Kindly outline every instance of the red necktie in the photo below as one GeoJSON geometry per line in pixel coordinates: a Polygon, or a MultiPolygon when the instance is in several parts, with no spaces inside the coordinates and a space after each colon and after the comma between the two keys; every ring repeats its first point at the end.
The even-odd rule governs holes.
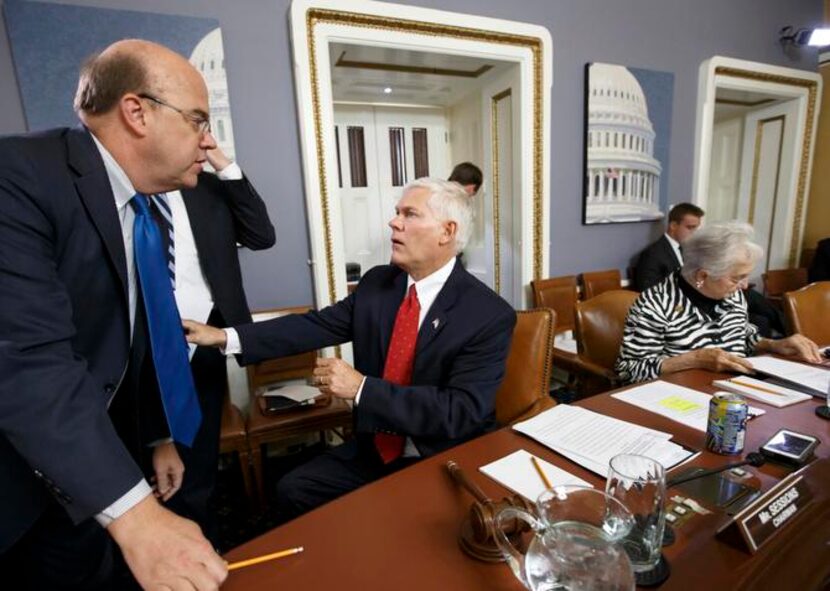
{"type": "MultiPolygon", "coordinates": [[[[414,283],[398,309],[387,355],[383,375],[383,379],[397,385],[409,385],[411,381],[418,331],[420,307],[414,283]]],[[[384,463],[389,463],[401,456],[404,447],[405,437],[393,434],[377,433],[374,438],[375,445],[384,463]]]]}

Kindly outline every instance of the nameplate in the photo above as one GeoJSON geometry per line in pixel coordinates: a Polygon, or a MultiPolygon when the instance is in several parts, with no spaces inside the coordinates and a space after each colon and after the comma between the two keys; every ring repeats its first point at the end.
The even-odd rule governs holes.
{"type": "Polygon", "coordinates": [[[800,471],[787,477],[739,512],[726,524],[718,530],[717,534],[733,542],[741,538],[751,553],[755,553],[769,540],[786,527],[808,504],[814,496],[800,471]],[[734,535],[736,529],[740,536],[734,535]]]}

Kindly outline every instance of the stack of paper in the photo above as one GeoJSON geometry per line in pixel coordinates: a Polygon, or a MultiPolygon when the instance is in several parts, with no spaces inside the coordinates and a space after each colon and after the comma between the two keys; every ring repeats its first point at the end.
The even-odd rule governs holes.
{"type": "MultiPolygon", "coordinates": [[[[545,491],[546,487],[541,477],[536,470],[531,460],[533,456],[525,450],[521,449],[490,464],[480,467],[480,471],[514,492],[519,494],[531,501],[535,501],[541,493],[545,491]]],[[[591,487],[591,484],[537,457],[537,462],[548,480],[553,487],[565,485],[578,485],[591,487]]]]}
{"type": "Polygon", "coordinates": [[[783,381],[804,392],[820,397],[826,397],[830,388],[830,371],[824,368],[767,356],[755,356],[747,359],[753,366],[755,370],[783,381]]]}
{"type": "MultiPolygon", "coordinates": [[[[648,411],[661,415],[702,432],[707,430],[709,403],[711,399],[711,395],[671,383],[659,380],[637,386],[612,395],[613,397],[648,411]]],[[[749,417],[754,417],[766,413],[761,409],[749,407],[749,417]]]]}
{"type": "Polygon", "coordinates": [[[754,399],[779,408],[812,399],[812,395],[803,393],[778,385],[744,376],[730,379],[712,381],[714,386],[749,397],[754,399]]]}
{"type": "Polygon", "coordinates": [[[622,453],[641,454],[653,459],[668,469],[692,457],[695,453],[669,441],[672,435],[593,412],[584,408],[561,404],[526,421],[514,425],[514,429],[534,439],[589,470],[601,476],[606,477],[610,458],[622,453]]]}

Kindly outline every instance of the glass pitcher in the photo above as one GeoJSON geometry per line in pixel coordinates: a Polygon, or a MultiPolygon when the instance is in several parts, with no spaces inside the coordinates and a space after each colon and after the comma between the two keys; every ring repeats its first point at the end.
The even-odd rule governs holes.
{"type": "Polygon", "coordinates": [[[496,517],[496,540],[515,576],[531,591],[567,590],[572,591],[629,591],[635,588],[634,576],[627,554],[618,544],[630,531],[634,523],[633,517],[623,504],[604,492],[589,487],[569,485],[556,487],[543,492],[536,501],[538,517],[513,507],[503,509],[496,517]],[[530,523],[534,533],[524,554],[509,541],[502,528],[515,518],[530,523]]]}

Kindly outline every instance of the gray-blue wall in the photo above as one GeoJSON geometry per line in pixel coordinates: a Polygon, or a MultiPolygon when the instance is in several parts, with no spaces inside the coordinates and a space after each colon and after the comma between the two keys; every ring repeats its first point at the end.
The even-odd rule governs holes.
{"type": "MultiPolygon", "coordinates": [[[[822,0],[513,0],[399,0],[403,3],[544,25],[552,33],[554,78],[551,121],[551,275],[609,268],[625,270],[632,255],[661,233],[662,223],[621,224],[608,226],[582,226],[583,97],[585,64],[596,60],[676,73],[670,154],[669,202],[688,199],[692,188],[695,115],[698,66],[714,54],[811,70],[816,70],[816,52],[807,50],[785,54],[778,43],[777,32],[783,25],[814,26],[822,22],[822,0]]],[[[76,0],[65,3],[218,18],[222,28],[238,159],[263,196],[277,230],[277,246],[263,253],[243,252],[243,272],[252,309],[313,303],[305,212],[288,21],[290,0],[143,0],[76,0]]],[[[0,134],[26,131],[4,21],[0,27],[0,134]]]]}

